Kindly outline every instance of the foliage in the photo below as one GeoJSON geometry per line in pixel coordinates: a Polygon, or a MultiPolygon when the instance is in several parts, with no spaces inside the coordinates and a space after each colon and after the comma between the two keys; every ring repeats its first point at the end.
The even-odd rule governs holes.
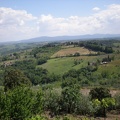
{"type": "Polygon", "coordinates": [[[35,116],[31,117],[33,118],[28,118],[24,120],[47,120],[44,116],[37,115],[35,116]]]}
{"type": "Polygon", "coordinates": [[[120,110],[120,93],[116,93],[118,94],[115,94],[114,98],[116,102],[116,106],[115,104],[116,108],[116,109],[120,110]]]}
{"type": "Polygon", "coordinates": [[[68,113],[72,113],[76,112],[76,109],[81,95],[80,92],[80,87],[78,83],[77,85],[77,81],[76,81],[73,79],[69,81],[69,83],[66,82],[68,81],[63,82],[62,85],[61,85],[63,89],[62,90],[62,94],[61,92],[62,98],[62,104],[63,102],[62,108],[64,111],[64,112],[68,113]]]}
{"type": "Polygon", "coordinates": [[[60,114],[61,110],[61,106],[62,104],[61,100],[61,96],[56,92],[51,89],[47,89],[44,94],[44,99],[45,97],[44,104],[44,108],[46,111],[50,111],[51,113],[50,114],[51,116],[60,114]]]}
{"type": "Polygon", "coordinates": [[[25,61],[20,61],[15,63],[13,66],[14,68],[18,68],[23,71],[28,78],[29,78],[33,85],[44,84],[50,83],[56,81],[60,80],[60,77],[59,76],[54,74],[50,74],[47,70],[40,67],[37,67],[36,69],[36,65],[37,65],[35,61],[36,60],[23,60],[25,61]]]}
{"type": "Polygon", "coordinates": [[[37,95],[33,94],[33,92],[29,89],[31,88],[23,87],[17,87],[13,90],[11,90],[4,93],[2,92],[0,92],[1,97],[0,106],[1,110],[0,108],[0,119],[3,120],[3,119],[6,120],[10,119],[15,120],[23,120],[29,118],[30,118],[34,115],[43,113],[42,112],[43,106],[43,95],[41,91],[36,94],[37,95]]]}
{"type": "Polygon", "coordinates": [[[43,111],[43,105],[44,99],[42,90],[40,89],[36,94],[34,98],[34,101],[32,110],[33,114],[38,115],[36,114],[41,114],[43,111]]]}
{"type": "Polygon", "coordinates": [[[8,89],[12,89],[18,86],[27,85],[25,86],[30,86],[31,82],[30,81],[20,70],[16,69],[8,69],[5,71],[4,80],[4,87],[6,92],[8,89]]]}
{"type": "Polygon", "coordinates": [[[111,98],[111,95],[109,90],[105,88],[99,87],[101,88],[94,88],[90,91],[89,95],[90,94],[93,104],[94,109],[95,111],[94,112],[96,116],[102,116],[106,117],[106,109],[111,107],[114,106],[115,106],[115,99],[111,98]]]}
{"type": "Polygon", "coordinates": [[[111,97],[110,91],[106,88],[100,87],[98,88],[92,88],[94,89],[90,90],[90,93],[89,93],[91,97],[92,101],[94,99],[97,99],[101,101],[103,98],[111,97]]]}
{"type": "Polygon", "coordinates": [[[70,77],[74,78],[78,77],[77,71],[74,69],[69,70],[67,73],[66,72],[63,76],[63,80],[64,79],[68,77],[70,77]]]}
{"type": "Polygon", "coordinates": [[[75,110],[78,104],[77,104],[79,100],[80,95],[79,91],[80,90],[75,87],[73,88],[67,87],[63,89],[62,92],[63,107],[62,110],[63,108],[64,112],[69,113],[75,113],[76,110],[75,110]]]}
{"type": "Polygon", "coordinates": [[[94,109],[92,105],[92,101],[91,103],[89,96],[87,96],[81,95],[79,99],[76,111],[77,114],[84,115],[93,115],[94,111],[94,109]]]}
{"type": "Polygon", "coordinates": [[[62,89],[66,87],[73,87],[73,85],[78,85],[76,87],[80,88],[78,87],[80,87],[79,82],[75,79],[71,77],[67,78],[66,79],[62,81],[61,86],[62,89]]]}
{"type": "Polygon", "coordinates": [[[101,101],[97,99],[95,99],[92,101],[94,109],[94,112],[95,116],[101,116],[106,117],[106,114],[107,110],[106,112],[107,108],[115,106],[115,99],[113,98],[103,98],[101,101]]]}
{"type": "Polygon", "coordinates": [[[13,91],[9,91],[4,94],[5,93],[0,93],[2,94],[1,96],[0,107],[1,105],[0,109],[1,107],[0,115],[0,119],[9,120],[7,119],[18,120],[22,120],[26,118],[31,116],[32,114],[32,109],[33,97],[32,97],[33,95],[30,89],[21,87],[17,87],[19,88],[15,88],[13,91]]]}
{"type": "Polygon", "coordinates": [[[61,49],[60,46],[56,46],[51,44],[46,44],[48,45],[45,45],[41,47],[37,47],[33,49],[32,50],[30,53],[32,55],[36,58],[41,58],[42,57],[47,58],[47,59],[51,57],[51,55],[55,53],[56,52],[61,49]]]}
{"type": "MultiPolygon", "coordinates": [[[[84,45],[84,47],[92,50],[97,51],[108,53],[113,53],[114,52],[112,47],[111,46],[107,46],[107,44],[104,48],[103,44],[102,44],[97,41],[98,42],[94,41],[87,41],[87,42],[82,44],[83,47],[84,45]]],[[[80,43],[80,45],[81,45],[81,44],[80,43]]]]}
{"type": "Polygon", "coordinates": [[[43,64],[47,62],[47,58],[40,58],[38,59],[37,60],[37,64],[39,65],[43,64]]]}

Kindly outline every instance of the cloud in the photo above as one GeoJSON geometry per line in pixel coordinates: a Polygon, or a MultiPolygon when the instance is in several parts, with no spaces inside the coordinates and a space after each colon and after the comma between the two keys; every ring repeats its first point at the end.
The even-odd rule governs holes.
{"type": "Polygon", "coordinates": [[[34,37],[36,33],[34,33],[36,28],[34,30],[34,26],[31,26],[31,23],[36,22],[37,18],[38,17],[34,17],[32,14],[28,14],[27,11],[23,10],[14,10],[10,8],[6,8],[2,7],[1,9],[0,7],[0,40],[3,41],[11,41],[23,39],[28,38],[34,37]]]}
{"type": "Polygon", "coordinates": [[[95,11],[99,11],[101,9],[99,7],[95,7],[91,10],[95,11]]]}
{"type": "Polygon", "coordinates": [[[105,33],[116,34],[120,34],[120,29],[119,31],[120,25],[120,5],[111,5],[105,10],[103,10],[96,13],[90,16],[86,17],[75,16],[71,16],[68,18],[56,18],[51,15],[41,15],[38,22],[39,26],[39,30],[42,34],[47,35],[53,35],[51,36],[58,35],[77,35],[86,34],[105,33]]]}
{"type": "Polygon", "coordinates": [[[109,5],[105,10],[101,10],[96,13],[93,14],[93,15],[85,17],[77,16],[71,16],[67,18],[61,17],[57,17],[50,15],[52,14],[46,15],[40,15],[40,17],[39,18],[34,16],[31,14],[27,13],[27,11],[21,10],[14,10],[10,8],[0,8],[0,39],[1,41],[6,40],[6,41],[13,40],[26,39],[34,37],[43,36],[51,36],[70,35],[74,35],[93,34],[97,34],[95,33],[104,34],[120,34],[120,5],[114,4],[113,5],[109,5]]]}

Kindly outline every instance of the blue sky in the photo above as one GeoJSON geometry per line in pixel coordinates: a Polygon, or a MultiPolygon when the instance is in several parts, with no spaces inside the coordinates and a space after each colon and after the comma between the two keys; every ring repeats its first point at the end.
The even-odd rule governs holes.
{"type": "Polygon", "coordinates": [[[60,35],[58,36],[65,35],[77,35],[90,34],[103,33],[116,34],[120,34],[120,30],[117,29],[120,27],[120,0],[0,0],[0,41],[14,41],[22,39],[27,39],[40,36],[55,36],[60,35]]]}
{"type": "Polygon", "coordinates": [[[5,7],[12,8],[16,10],[26,10],[27,12],[32,14],[36,16],[40,16],[40,14],[52,14],[53,16],[60,17],[68,17],[72,15],[85,16],[91,15],[93,13],[92,8],[96,7],[96,6],[102,9],[105,9],[106,6],[112,4],[120,4],[120,0],[0,0],[0,7],[5,7]]]}

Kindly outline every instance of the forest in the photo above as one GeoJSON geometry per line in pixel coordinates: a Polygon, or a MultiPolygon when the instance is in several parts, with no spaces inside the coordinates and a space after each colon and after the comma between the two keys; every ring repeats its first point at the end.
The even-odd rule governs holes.
{"type": "Polygon", "coordinates": [[[120,40],[113,38],[111,39],[101,39],[87,40],[62,41],[43,43],[27,43],[23,44],[19,43],[7,45],[0,45],[0,110],[0,120],[96,120],[100,119],[113,120],[120,120],[120,71],[120,40]]]}

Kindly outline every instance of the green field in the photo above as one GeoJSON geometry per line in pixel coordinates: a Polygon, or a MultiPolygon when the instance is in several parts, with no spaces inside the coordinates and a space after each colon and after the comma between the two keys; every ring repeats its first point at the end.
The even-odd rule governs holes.
{"type": "Polygon", "coordinates": [[[48,60],[47,63],[43,64],[39,66],[36,67],[41,67],[46,69],[51,73],[59,74],[63,74],[69,70],[72,69],[79,69],[83,67],[87,66],[89,60],[90,61],[91,61],[97,57],[95,56],[82,56],[78,57],[69,57],[57,58],[48,60]],[[74,65],[74,61],[76,60],[80,61],[80,64],[76,65],[74,65]]]}

